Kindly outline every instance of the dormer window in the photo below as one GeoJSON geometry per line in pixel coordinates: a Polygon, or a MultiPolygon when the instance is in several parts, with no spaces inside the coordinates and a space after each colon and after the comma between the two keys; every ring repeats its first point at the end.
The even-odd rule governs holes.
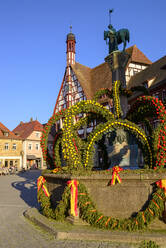
{"type": "Polygon", "coordinates": [[[4,136],[8,137],[9,135],[9,133],[8,132],[4,132],[4,136]]]}
{"type": "Polygon", "coordinates": [[[36,132],[36,137],[40,137],[40,132],[36,132]]]}

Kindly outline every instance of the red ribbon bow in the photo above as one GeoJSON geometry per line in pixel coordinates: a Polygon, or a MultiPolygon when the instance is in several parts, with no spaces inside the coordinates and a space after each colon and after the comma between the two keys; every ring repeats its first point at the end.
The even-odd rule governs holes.
{"type": "Polygon", "coordinates": [[[122,180],[121,179],[118,173],[121,171],[123,171],[123,169],[122,168],[118,166],[114,166],[113,169],[112,177],[111,184],[111,185],[115,185],[116,179],[120,184],[122,180]]]}

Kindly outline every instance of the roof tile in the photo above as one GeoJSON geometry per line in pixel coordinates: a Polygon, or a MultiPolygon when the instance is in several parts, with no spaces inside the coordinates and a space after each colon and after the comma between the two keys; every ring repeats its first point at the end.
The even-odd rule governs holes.
{"type": "Polygon", "coordinates": [[[33,121],[26,123],[21,122],[13,131],[14,133],[19,135],[20,137],[24,139],[28,138],[29,135],[34,131],[41,131],[42,133],[43,129],[43,125],[39,122],[36,120],[34,121],[33,121]]]}
{"type": "Polygon", "coordinates": [[[18,137],[11,131],[5,126],[0,122],[0,138],[3,139],[21,139],[21,137],[18,137]],[[8,133],[8,136],[4,136],[4,133],[8,133]]]}

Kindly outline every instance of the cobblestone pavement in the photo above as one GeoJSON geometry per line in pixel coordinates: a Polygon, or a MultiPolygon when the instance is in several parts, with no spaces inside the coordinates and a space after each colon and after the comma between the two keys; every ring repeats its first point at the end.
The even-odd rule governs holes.
{"type": "Polygon", "coordinates": [[[30,248],[28,247],[37,248],[89,248],[122,248],[135,247],[130,245],[124,245],[112,244],[108,242],[84,241],[63,241],[55,240],[53,236],[45,232],[31,223],[23,217],[23,212],[29,207],[37,207],[38,205],[36,197],[36,178],[40,175],[40,171],[29,171],[16,175],[0,176],[0,248],[30,248]]]}

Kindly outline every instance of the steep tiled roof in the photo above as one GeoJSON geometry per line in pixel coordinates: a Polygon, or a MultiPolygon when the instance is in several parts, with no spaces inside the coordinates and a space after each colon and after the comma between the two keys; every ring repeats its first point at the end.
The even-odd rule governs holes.
{"type": "MultiPolygon", "coordinates": [[[[110,69],[107,63],[103,63],[96,67],[92,69],[86,66],[80,64],[76,62],[76,64],[71,66],[77,78],[80,83],[87,98],[87,99],[91,99],[94,95],[96,91],[102,88],[107,88],[111,89],[112,87],[112,74],[110,69]]],[[[140,63],[145,65],[149,65],[153,63],[134,45],[134,46],[128,48],[126,51],[130,56],[129,63],[131,62],[140,63]]]]}
{"type": "Polygon", "coordinates": [[[36,120],[35,121],[31,121],[27,123],[20,122],[20,123],[13,131],[14,133],[18,135],[22,138],[24,139],[28,138],[30,134],[34,131],[43,131],[43,125],[39,122],[36,120]]]}
{"type": "Polygon", "coordinates": [[[129,88],[140,85],[145,82],[150,80],[153,79],[151,86],[152,87],[165,80],[165,84],[166,82],[166,56],[163,57],[152,64],[147,68],[144,70],[138,73],[133,77],[130,80],[128,84],[128,88],[129,88]]]}
{"type": "Polygon", "coordinates": [[[96,67],[92,69],[91,74],[91,90],[92,96],[93,96],[95,92],[102,88],[107,88],[111,89],[112,87],[112,74],[110,69],[108,63],[105,62],[96,67]]]}
{"type": "Polygon", "coordinates": [[[72,65],[72,68],[77,77],[78,81],[80,82],[84,92],[88,100],[89,99],[91,98],[91,83],[90,85],[91,79],[91,68],[88,67],[76,62],[75,65],[72,65]]]}
{"type": "Polygon", "coordinates": [[[6,139],[20,139],[22,138],[18,137],[5,126],[0,122],[0,139],[3,139],[1,138],[6,139]],[[8,133],[8,136],[5,136],[4,133],[8,133]]]}
{"type": "Polygon", "coordinates": [[[130,58],[130,62],[134,62],[148,65],[152,64],[152,62],[138,49],[136,45],[135,45],[131,47],[130,46],[127,50],[126,48],[126,52],[131,56],[130,58]]]}

